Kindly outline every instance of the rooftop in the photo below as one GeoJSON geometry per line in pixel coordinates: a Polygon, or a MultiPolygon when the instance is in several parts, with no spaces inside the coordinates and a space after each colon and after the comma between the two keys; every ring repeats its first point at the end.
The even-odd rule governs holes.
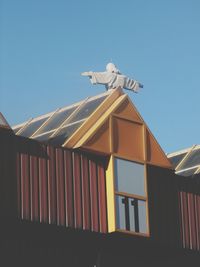
{"type": "Polygon", "coordinates": [[[193,145],[193,146],[186,149],[171,153],[167,155],[169,159],[173,165],[177,174],[184,176],[189,176],[194,175],[200,173],[200,145],[193,145]]]}
{"type": "Polygon", "coordinates": [[[107,91],[107,92],[93,97],[89,97],[79,102],[72,105],[61,108],[59,108],[54,111],[35,118],[31,118],[23,123],[16,125],[12,127],[16,135],[22,136],[45,142],[46,141],[53,143],[57,145],[63,145],[69,137],[73,135],[76,131],[104,101],[111,93],[111,91],[107,91]]]}

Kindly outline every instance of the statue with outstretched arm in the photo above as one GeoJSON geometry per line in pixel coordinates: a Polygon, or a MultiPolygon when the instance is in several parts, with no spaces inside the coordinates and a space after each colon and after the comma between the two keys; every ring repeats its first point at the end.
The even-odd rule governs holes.
{"type": "Polygon", "coordinates": [[[129,78],[126,76],[121,74],[120,72],[113,63],[108,63],[106,67],[106,71],[102,72],[93,72],[91,71],[82,73],[83,76],[87,76],[89,77],[92,84],[103,84],[105,85],[107,90],[116,88],[120,87],[123,88],[136,92],[138,92],[139,88],[143,88],[143,85],[139,83],[139,82],[129,78]]]}

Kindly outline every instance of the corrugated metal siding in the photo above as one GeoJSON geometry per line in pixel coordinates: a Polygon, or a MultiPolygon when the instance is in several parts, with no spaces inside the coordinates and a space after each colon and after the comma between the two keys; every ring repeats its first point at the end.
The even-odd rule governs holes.
{"type": "Polygon", "coordinates": [[[105,176],[105,172],[102,160],[87,155],[83,153],[71,151],[61,148],[57,148],[47,145],[40,146],[40,152],[33,156],[29,145],[26,152],[18,152],[17,158],[18,174],[17,178],[18,184],[18,205],[19,215],[22,219],[60,225],[80,229],[85,229],[103,233],[107,232],[106,199],[105,176]]]}
{"type": "Polygon", "coordinates": [[[186,248],[196,250],[200,250],[200,182],[197,180],[188,180],[192,178],[188,178],[183,182],[182,182],[180,186],[179,197],[179,207],[181,236],[183,247],[186,248]]]}
{"type": "Polygon", "coordinates": [[[173,173],[173,171],[149,165],[148,168],[148,181],[149,209],[150,222],[151,238],[159,242],[166,243],[174,246],[200,251],[200,177],[196,179],[188,177],[181,177],[173,173]]]}
{"type": "Polygon", "coordinates": [[[78,229],[82,229],[105,233],[107,232],[107,222],[105,174],[104,158],[91,155],[79,151],[73,151],[62,148],[41,144],[33,140],[17,136],[4,134],[0,133],[0,180],[2,184],[0,198],[2,198],[2,203],[7,203],[6,207],[2,207],[1,211],[5,211],[9,210],[9,205],[13,205],[11,210],[17,216],[23,220],[59,225],[78,229]],[[15,189],[15,194],[11,194],[9,193],[15,189]],[[5,200],[9,197],[9,201],[5,200]]]}

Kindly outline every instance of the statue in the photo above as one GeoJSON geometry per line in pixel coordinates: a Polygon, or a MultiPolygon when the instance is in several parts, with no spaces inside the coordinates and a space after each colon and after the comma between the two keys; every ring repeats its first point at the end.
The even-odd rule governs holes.
{"type": "Polygon", "coordinates": [[[92,84],[104,84],[107,90],[108,90],[120,87],[126,89],[130,90],[136,93],[138,92],[139,88],[143,88],[143,85],[137,81],[134,80],[127,77],[120,72],[113,63],[108,63],[106,67],[106,71],[102,72],[91,72],[93,71],[85,72],[81,73],[82,76],[87,76],[89,77],[92,84]]]}

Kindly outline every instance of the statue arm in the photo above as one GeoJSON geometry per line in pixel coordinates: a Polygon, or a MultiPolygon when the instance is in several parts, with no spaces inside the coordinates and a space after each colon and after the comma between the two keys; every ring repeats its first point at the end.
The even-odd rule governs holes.
{"type": "Polygon", "coordinates": [[[84,76],[92,77],[93,72],[91,71],[87,72],[82,72],[81,75],[84,76]]]}
{"type": "Polygon", "coordinates": [[[87,76],[89,77],[92,84],[103,84],[105,85],[109,83],[111,79],[112,74],[105,72],[94,72],[90,71],[88,72],[84,72],[80,74],[83,76],[87,76]]]}
{"type": "Polygon", "coordinates": [[[127,76],[125,81],[124,88],[130,90],[131,90],[137,93],[139,89],[139,88],[143,88],[143,85],[137,81],[129,78],[127,76]]]}

